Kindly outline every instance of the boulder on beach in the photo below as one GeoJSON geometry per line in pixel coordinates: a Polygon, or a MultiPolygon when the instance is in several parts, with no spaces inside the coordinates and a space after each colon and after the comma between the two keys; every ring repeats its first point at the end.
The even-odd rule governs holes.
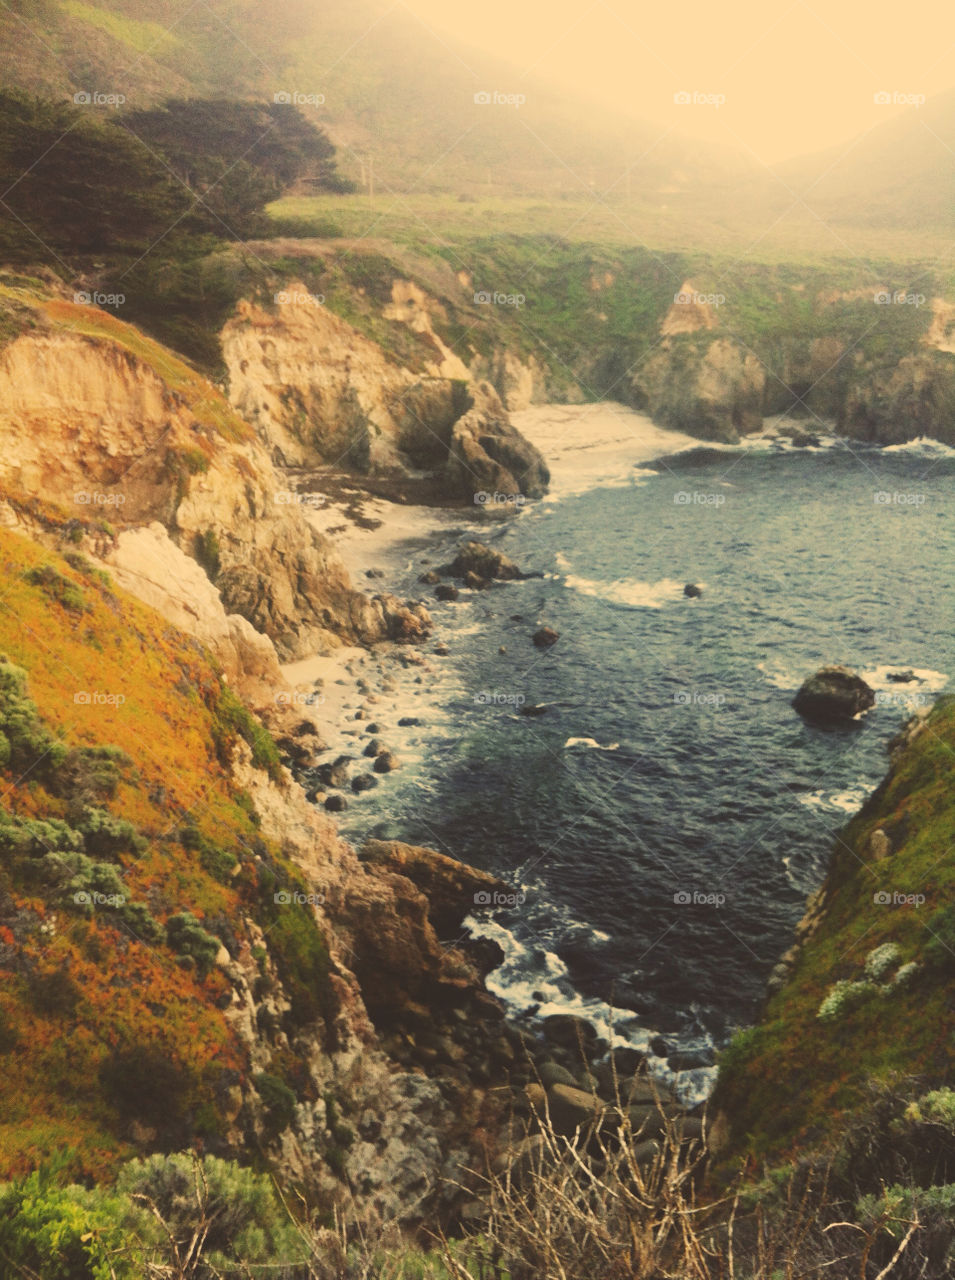
{"type": "Polygon", "coordinates": [[[373,737],[366,745],[363,751],[363,756],[371,758],[375,758],[383,754],[386,749],[379,739],[373,737]]]}
{"type": "Polygon", "coordinates": [[[534,634],[532,638],[534,645],[539,648],[545,648],[553,646],[559,640],[560,636],[556,630],[546,626],[537,630],[534,634]]]}
{"type": "Polygon", "coordinates": [[[875,705],[875,692],[858,674],[843,666],[833,665],[821,669],[803,683],[791,704],[798,713],[808,719],[830,723],[850,720],[861,712],[875,705]]]}

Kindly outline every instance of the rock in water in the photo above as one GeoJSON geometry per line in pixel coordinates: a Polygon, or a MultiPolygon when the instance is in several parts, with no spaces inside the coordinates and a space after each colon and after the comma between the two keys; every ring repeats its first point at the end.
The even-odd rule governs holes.
{"type": "Polygon", "coordinates": [[[829,666],[821,669],[803,683],[792,702],[794,709],[808,719],[831,723],[849,720],[875,704],[875,694],[871,687],[856,673],[843,666],[829,666]]]}
{"type": "Polygon", "coordinates": [[[560,638],[559,633],[553,629],[545,626],[536,631],[532,638],[536,647],[541,648],[545,648],[553,646],[560,638]]]}
{"type": "Polygon", "coordinates": [[[334,794],[327,797],[324,803],[325,809],[330,812],[344,812],[347,808],[347,801],[343,795],[334,794]]]}
{"type": "Polygon", "coordinates": [[[686,584],[684,588],[684,595],[689,598],[699,598],[703,595],[701,588],[695,584],[686,584]]]}
{"type": "Polygon", "coordinates": [[[479,542],[473,541],[465,544],[451,563],[442,570],[456,577],[464,577],[470,572],[483,580],[520,580],[527,577],[509,557],[479,542]]]}
{"type": "Polygon", "coordinates": [[[458,599],[459,593],[457,588],[451,584],[441,584],[436,587],[434,594],[437,599],[443,601],[454,601],[458,599]]]}
{"type": "Polygon", "coordinates": [[[378,779],[370,774],[360,775],[353,779],[351,784],[354,792],[358,793],[372,789],[378,785],[378,779]]]}
{"type": "Polygon", "coordinates": [[[376,772],[381,773],[391,772],[399,767],[399,761],[397,757],[389,751],[384,751],[376,757],[373,768],[376,772]]]}

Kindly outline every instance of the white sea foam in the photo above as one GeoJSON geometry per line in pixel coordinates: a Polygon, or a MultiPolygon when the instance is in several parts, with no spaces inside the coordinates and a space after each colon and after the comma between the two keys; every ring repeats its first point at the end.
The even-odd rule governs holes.
{"type": "Polygon", "coordinates": [[[825,812],[837,812],[853,816],[860,808],[866,799],[871,788],[861,786],[833,792],[822,789],[799,795],[797,800],[808,808],[825,812]]]}
{"type": "Polygon", "coordinates": [[[571,737],[564,744],[564,749],[576,748],[587,749],[593,749],[607,751],[615,751],[619,749],[620,743],[614,743],[606,745],[599,744],[595,739],[588,737],[571,737]]]}
{"type": "Polygon", "coordinates": [[[667,603],[684,597],[684,583],[668,578],[652,583],[634,579],[623,579],[605,582],[569,574],[565,577],[565,586],[584,595],[601,599],[613,604],[633,609],[641,608],[660,609],[667,603]]]}
{"type": "Polygon", "coordinates": [[[918,457],[922,457],[931,459],[955,457],[955,448],[929,437],[922,436],[910,441],[895,445],[886,446],[881,452],[888,453],[903,453],[918,457]]]}

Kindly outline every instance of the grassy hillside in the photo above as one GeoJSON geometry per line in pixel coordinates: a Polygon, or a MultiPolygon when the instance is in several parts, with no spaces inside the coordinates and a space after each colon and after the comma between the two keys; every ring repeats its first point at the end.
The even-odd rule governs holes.
{"type": "Polygon", "coordinates": [[[827,882],[826,910],[784,986],[769,1002],[762,1022],[739,1036],[724,1055],[713,1107],[728,1117],[733,1135],[727,1153],[749,1151],[777,1162],[803,1146],[831,1142],[870,1100],[872,1084],[915,1075],[928,1088],[951,1084],[955,1067],[955,1005],[951,994],[955,964],[955,803],[951,783],[955,759],[955,698],[940,699],[919,735],[901,752],[890,775],[838,837],[827,882]]]}
{"type": "MultiPolygon", "coordinates": [[[[232,743],[244,736],[263,767],[276,769],[278,758],[268,736],[226,690],[203,653],[71,552],[59,556],[9,532],[0,533],[0,772],[0,1056],[0,1179],[34,1167],[57,1152],[68,1152],[67,1173],[106,1177],[125,1155],[201,1142],[214,1152],[240,1118],[237,1087],[250,1078],[246,1052],[222,1014],[232,990],[216,961],[248,941],[247,918],[269,932],[269,952],[293,997],[292,1021],[303,1025],[321,1016],[327,955],[310,913],[274,904],[275,884],[298,885],[299,877],[259,835],[247,798],[230,783],[224,763],[232,743]]],[[[294,1085],[296,1063],[292,1052],[284,1068],[294,1085]]]]}

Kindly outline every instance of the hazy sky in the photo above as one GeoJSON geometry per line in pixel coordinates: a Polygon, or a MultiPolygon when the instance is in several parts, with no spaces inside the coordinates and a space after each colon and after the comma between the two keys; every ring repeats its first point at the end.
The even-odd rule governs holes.
{"type": "Polygon", "coordinates": [[[659,0],[655,3],[608,0],[400,0],[405,6],[435,28],[509,59],[516,67],[514,86],[492,86],[503,91],[520,91],[520,73],[526,69],[620,110],[704,138],[746,148],[766,163],[844,141],[904,110],[915,110],[907,95],[930,96],[955,88],[955,5],[949,0],[746,0],[659,0]],[[697,95],[697,101],[675,104],[674,93],[697,95]],[[878,93],[890,95],[890,103],[875,102],[878,93]]]}

